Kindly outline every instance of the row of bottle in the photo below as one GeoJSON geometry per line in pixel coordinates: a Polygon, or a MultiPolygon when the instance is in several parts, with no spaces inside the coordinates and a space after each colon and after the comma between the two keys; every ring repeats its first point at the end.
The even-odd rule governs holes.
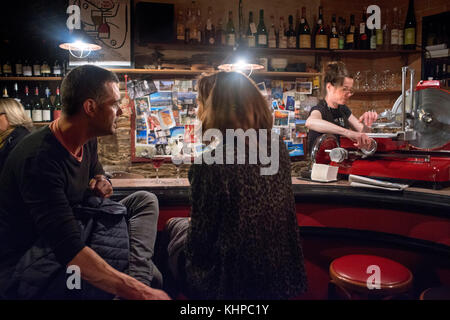
{"type": "Polygon", "coordinates": [[[367,18],[366,8],[364,8],[361,23],[357,26],[355,22],[355,15],[350,15],[350,24],[346,26],[346,20],[340,16],[337,22],[334,14],[332,18],[331,28],[324,24],[323,7],[319,6],[319,13],[316,25],[311,29],[306,18],[306,7],[303,7],[301,17],[297,9],[296,23],[290,14],[288,18],[288,26],[285,25],[284,17],[280,17],[278,28],[275,25],[274,15],[270,16],[270,29],[266,28],[264,20],[264,10],[260,9],[258,26],[255,22],[253,12],[249,12],[247,29],[243,31],[242,7],[240,1],[239,14],[239,30],[235,29],[232,10],[228,14],[228,21],[225,30],[221,18],[216,29],[212,21],[212,8],[208,7],[208,14],[205,25],[202,21],[200,8],[195,7],[195,0],[192,7],[187,9],[186,17],[181,9],[178,14],[176,40],[188,43],[235,46],[238,41],[240,45],[252,47],[319,49],[415,49],[416,22],[415,18],[413,0],[410,0],[407,17],[404,26],[400,23],[401,15],[401,9],[393,8],[391,17],[389,8],[385,10],[381,18],[383,23],[379,29],[369,29],[366,24],[367,18]]]}
{"type": "Polygon", "coordinates": [[[62,106],[59,87],[56,88],[56,94],[53,102],[52,102],[50,89],[47,87],[45,90],[45,96],[43,99],[39,93],[39,87],[35,86],[34,95],[31,96],[28,85],[25,85],[23,95],[19,91],[18,84],[15,83],[12,91],[8,91],[7,86],[3,87],[2,94],[2,98],[13,98],[20,102],[23,106],[27,115],[35,122],[49,122],[57,119],[60,115],[62,106]]]}
{"type": "Polygon", "coordinates": [[[19,58],[14,60],[10,58],[0,57],[1,62],[0,63],[0,76],[5,77],[13,76],[22,77],[29,77],[33,76],[40,77],[61,77],[65,75],[67,68],[66,63],[56,60],[50,65],[46,60],[40,61],[36,59],[36,60],[31,63],[28,59],[23,60],[19,58]]]}

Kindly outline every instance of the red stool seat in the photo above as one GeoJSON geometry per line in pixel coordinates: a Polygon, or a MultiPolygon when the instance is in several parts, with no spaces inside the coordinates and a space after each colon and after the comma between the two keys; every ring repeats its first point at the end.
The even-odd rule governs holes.
{"type": "Polygon", "coordinates": [[[387,296],[406,292],[410,289],[413,277],[409,269],[398,263],[392,260],[382,257],[370,255],[361,255],[347,255],[333,260],[330,266],[330,277],[335,284],[348,291],[354,291],[370,295],[382,295],[387,296]],[[368,267],[373,265],[378,266],[380,271],[380,289],[368,289],[367,281],[372,275],[374,271],[368,271],[368,267]]]}

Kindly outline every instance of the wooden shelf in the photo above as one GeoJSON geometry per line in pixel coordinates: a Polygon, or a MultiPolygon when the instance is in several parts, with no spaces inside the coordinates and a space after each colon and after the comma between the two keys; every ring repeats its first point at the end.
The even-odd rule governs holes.
{"type": "Polygon", "coordinates": [[[0,81],[60,81],[64,78],[60,77],[0,77],[0,81]]]}
{"type": "Polygon", "coordinates": [[[366,95],[388,95],[401,94],[401,89],[395,90],[391,90],[378,90],[377,91],[369,90],[370,91],[359,90],[354,93],[354,96],[359,95],[357,96],[366,95]]]}
{"type": "MultiPolygon", "coordinates": [[[[111,71],[120,74],[137,74],[160,75],[174,76],[178,75],[191,76],[196,76],[208,71],[191,70],[173,69],[156,70],[154,69],[108,69],[111,71]]],[[[253,75],[271,77],[307,77],[322,76],[322,73],[295,72],[281,72],[259,71],[255,71],[251,74],[253,75]]]]}
{"type": "Polygon", "coordinates": [[[363,58],[367,58],[368,54],[370,56],[381,56],[379,57],[387,56],[385,57],[392,56],[396,56],[400,55],[400,56],[412,54],[421,54],[422,50],[330,50],[330,53],[336,55],[350,55],[353,57],[361,56],[359,57],[363,58]]]}

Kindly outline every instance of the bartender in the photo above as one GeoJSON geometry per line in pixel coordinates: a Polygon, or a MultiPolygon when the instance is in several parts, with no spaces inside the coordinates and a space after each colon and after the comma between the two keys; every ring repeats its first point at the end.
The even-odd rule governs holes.
{"type": "Polygon", "coordinates": [[[350,139],[354,142],[355,147],[362,149],[370,149],[371,143],[371,139],[365,133],[370,132],[372,123],[376,121],[378,116],[376,112],[372,111],[365,112],[359,119],[356,118],[346,104],[348,100],[353,94],[353,80],[346,68],[344,62],[330,62],[326,68],[324,80],[324,86],[326,90],[326,94],[324,99],[319,101],[318,105],[312,108],[306,121],[306,126],[309,130],[308,135],[308,147],[311,152],[315,142],[318,137],[325,133],[333,134],[346,137],[350,139]]]}

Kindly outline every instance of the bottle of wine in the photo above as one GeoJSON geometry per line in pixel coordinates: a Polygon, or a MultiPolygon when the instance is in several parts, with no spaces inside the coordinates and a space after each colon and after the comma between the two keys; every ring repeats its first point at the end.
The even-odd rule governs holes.
{"type": "Polygon", "coordinates": [[[18,77],[22,77],[23,75],[23,69],[22,60],[19,58],[18,58],[15,63],[15,75],[18,77]]]}
{"type": "Polygon", "coordinates": [[[27,77],[31,77],[33,74],[32,66],[29,62],[29,60],[25,59],[23,65],[23,76],[27,77]]]}
{"type": "Polygon", "coordinates": [[[202,24],[201,11],[200,7],[197,8],[196,23],[196,34],[195,43],[200,44],[204,42],[203,37],[204,39],[204,28],[202,24]]]}
{"type": "Polygon", "coordinates": [[[399,37],[398,39],[398,43],[399,49],[403,49],[404,43],[404,34],[405,36],[403,25],[400,21],[402,21],[403,16],[402,14],[402,10],[403,9],[399,8],[399,12],[398,33],[399,37]]]}
{"type": "Polygon", "coordinates": [[[190,8],[187,8],[186,11],[186,15],[184,33],[184,41],[186,44],[191,42],[191,33],[192,17],[192,13],[190,8]]]}
{"type": "Polygon", "coordinates": [[[41,66],[40,61],[36,58],[33,64],[33,76],[41,76],[41,66]]]}
{"type": "Polygon", "coordinates": [[[287,43],[286,30],[285,26],[284,17],[280,17],[280,23],[278,31],[278,48],[287,48],[287,43]]]}
{"type": "Polygon", "coordinates": [[[32,119],[32,102],[31,98],[29,94],[29,88],[26,84],[25,88],[25,92],[22,101],[23,107],[24,105],[25,112],[30,119],[32,119]]]}
{"type": "Polygon", "coordinates": [[[385,12],[385,16],[384,21],[382,20],[383,43],[383,47],[381,47],[385,50],[389,50],[391,48],[390,44],[391,28],[392,26],[390,22],[391,22],[390,10],[386,8],[385,12]]]}
{"type": "Polygon", "coordinates": [[[50,89],[47,87],[45,90],[46,99],[45,97],[44,102],[44,103],[42,107],[42,121],[45,122],[49,122],[53,119],[51,119],[52,111],[53,107],[50,100],[50,89]]]}
{"type": "Polygon", "coordinates": [[[9,98],[7,87],[6,84],[3,88],[2,93],[2,98],[9,98]]]}
{"type": "Polygon", "coordinates": [[[296,48],[299,48],[299,37],[300,33],[301,19],[300,11],[301,10],[297,9],[296,12],[295,28],[296,42],[296,48]]]}
{"type": "Polygon", "coordinates": [[[268,38],[268,47],[271,48],[276,48],[277,46],[277,32],[275,26],[275,19],[273,15],[270,16],[271,25],[269,29],[268,38]]]}
{"type": "Polygon", "coordinates": [[[53,113],[52,117],[54,121],[55,120],[59,118],[61,114],[61,110],[62,106],[60,95],[60,90],[58,86],[56,89],[56,94],[53,107],[53,113]]]}
{"type": "Polygon", "coordinates": [[[229,11],[229,16],[226,31],[226,37],[227,41],[226,41],[228,46],[235,46],[236,37],[234,24],[233,21],[232,11],[229,11]]]}
{"type": "Polygon", "coordinates": [[[315,36],[315,48],[318,49],[328,49],[328,35],[327,35],[324,23],[323,16],[323,9],[321,5],[319,8],[319,17],[317,21],[317,24],[315,36]]]}
{"type": "Polygon", "coordinates": [[[345,49],[348,50],[356,49],[355,48],[355,29],[356,31],[355,22],[355,17],[352,13],[350,16],[350,24],[347,30],[346,35],[345,49]]]}
{"type": "Polygon", "coordinates": [[[299,48],[304,49],[310,49],[311,47],[311,31],[308,23],[306,17],[306,7],[302,7],[302,11],[301,24],[299,30],[299,48]]]}
{"type": "Polygon", "coordinates": [[[215,42],[219,45],[225,46],[226,44],[226,34],[224,29],[223,28],[223,23],[221,18],[219,18],[218,22],[218,26],[216,34],[216,40],[215,42]]]}
{"type": "Polygon", "coordinates": [[[42,122],[43,120],[42,106],[41,103],[39,93],[39,89],[37,85],[35,89],[35,94],[33,103],[32,118],[33,122],[42,122]]]}
{"type": "Polygon", "coordinates": [[[341,50],[345,48],[345,19],[344,19],[341,17],[340,16],[338,20],[339,22],[338,27],[339,45],[339,49],[341,50]]]}
{"type": "Polygon", "coordinates": [[[185,22],[184,17],[183,10],[179,10],[178,12],[176,30],[177,34],[176,35],[176,40],[179,41],[185,41],[185,22]]]}
{"type": "Polygon", "coordinates": [[[296,49],[296,36],[293,23],[293,16],[291,15],[289,15],[288,20],[289,24],[288,29],[286,32],[287,42],[288,48],[296,49]]]}
{"type": "Polygon", "coordinates": [[[367,7],[363,9],[362,21],[360,22],[359,35],[358,49],[362,50],[366,50],[370,49],[370,37],[369,30],[367,27],[366,23],[367,19],[367,14],[366,16],[367,7]]]}
{"type": "Polygon", "coordinates": [[[332,16],[332,21],[331,32],[329,42],[329,48],[333,50],[335,50],[339,49],[339,36],[337,30],[336,20],[336,16],[334,13],[332,16]]]}
{"type": "Polygon", "coordinates": [[[259,22],[257,30],[257,46],[260,47],[267,47],[268,45],[267,37],[268,35],[267,30],[265,26],[264,19],[264,10],[262,9],[260,9],[260,13],[259,22]]]}
{"type": "Polygon", "coordinates": [[[238,36],[239,44],[244,45],[248,44],[247,43],[245,26],[244,24],[243,5],[242,0],[239,0],[238,17],[238,24],[239,22],[238,29],[238,36]]]}
{"type": "MultiPolygon", "coordinates": [[[[383,27],[382,23],[380,26],[380,28],[376,29],[376,49],[382,49],[384,46],[383,28],[383,27]]],[[[387,18],[385,17],[383,17],[382,13],[380,12],[381,21],[383,21],[387,18]]]]}
{"type": "Polygon", "coordinates": [[[249,21],[246,38],[247,38],[247,46],[251,48],[257,47],[256,46],[256,37],[257,29],[255,24],[253,20],[253,13],[251,10],[249,13],[249,21]]]}
{"type": "Polygon", "coordinates": [[[370,42],[370,48],[371,50],[375,50],[377,47],[377,29],[375,28],[371,29],[373,30],[369,30],[369,32],[370,38],[369,36],[370,42]]]}
{"type": "Polygon", "coordinates": [[[414,9],[414,0],[409,0],[409,4],[406,18],[404,28],[404,49],[407,50],[415,50],[416,46],[416,21],[414,9]]]}
{"type": "Polygon", "coordinates": [[[215,27],[213,23],[213,11],[212,7],[208,7],[208,13],[205,26],[205,34],[204,36],[206,44],[210,45],[214,45],[215,43],[215,27]]]}
{"type": "Polygon", "coordinates": [[[19,92],[18,84],[16,81],[13,86],[13,91],[11,97],[18,101],[19,102],[21,102],[21,98],[19,92]]]}
{"type": "Polygon", "coordinates": [[[399,48],[399,30],[398,26],[399,18],[398,11],[397,7],[394,7],[393,10],[393,16],[391,32],[391,48],[394,50],[398,50],[399,48]]]}

